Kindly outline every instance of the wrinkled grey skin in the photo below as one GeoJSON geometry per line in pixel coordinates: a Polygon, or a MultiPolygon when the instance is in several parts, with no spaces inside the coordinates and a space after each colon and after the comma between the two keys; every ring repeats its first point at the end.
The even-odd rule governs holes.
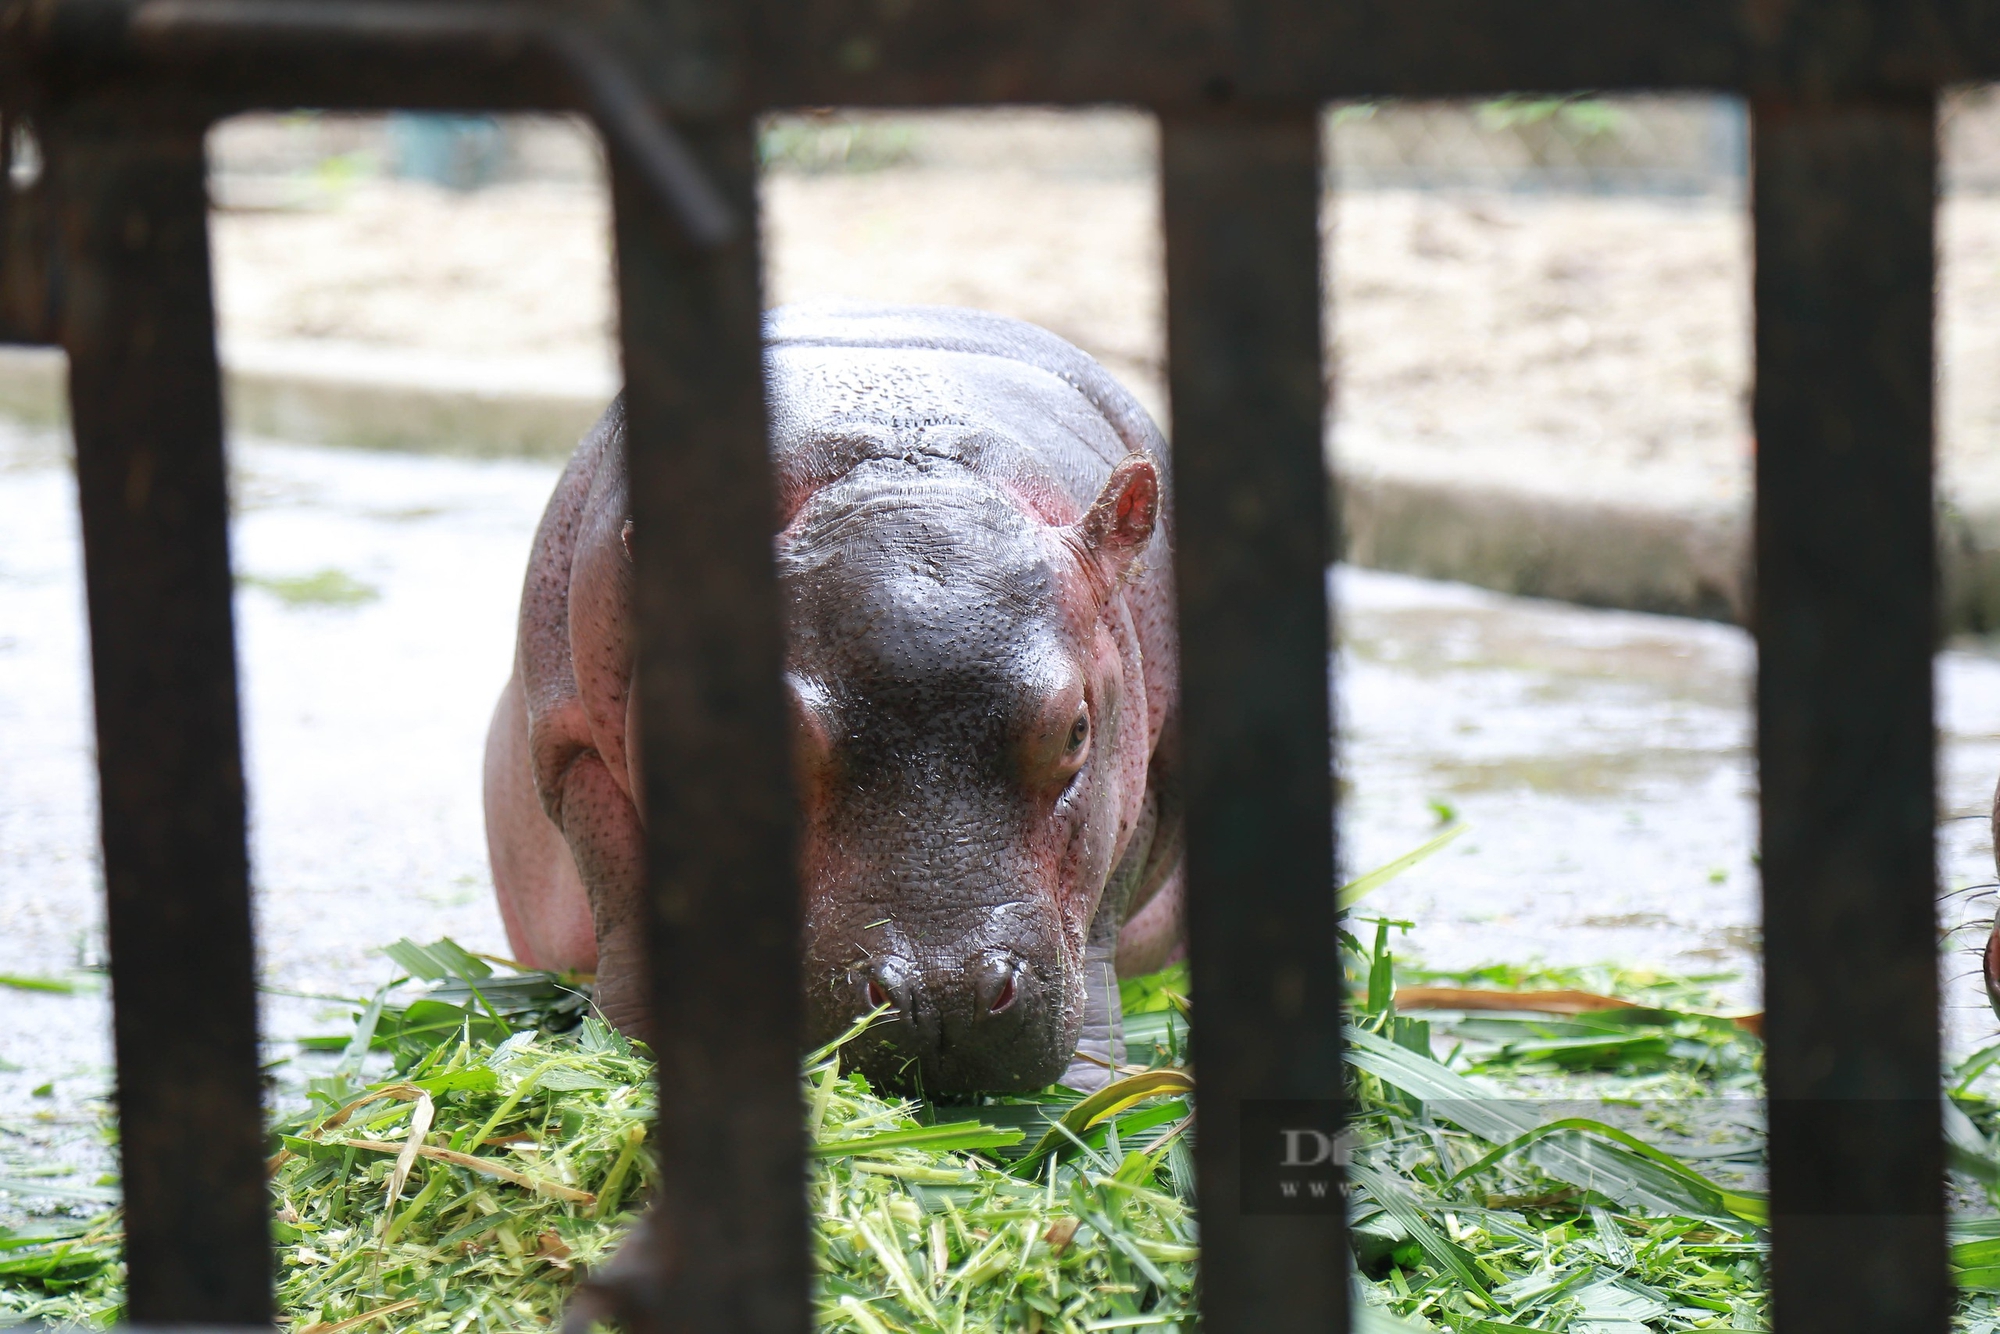
{"type": "MultiPolygon", "coordinates": [[[[804,984],[812,1043],[831,1038],[876,1005],[890,1012],[850,1053],[873,1079],[936,1094],[1102,1083],[1117,1053],[1115,977],[1158,968],[1181,949],[1180,818],[1174,761],[1177,683],[1162,441],[1148,416],[1092,360],[1052,335],[1016,321],[957,309],[826,304],[777,310],[767,320],[767,373],[780,504],[775,523],[801,804],[804,984]]],[[[596,968],[601,1006],[620,1027],[643,1034],[645,1018],[638,956],[643,802],[635,775],[630,550],[620,410],[616,404],[571,460],[537,534],[522,606],[517,667],[496,712],[487,755],[488,836],[500,905],[516,956],[544,967],[596,968]]]]}

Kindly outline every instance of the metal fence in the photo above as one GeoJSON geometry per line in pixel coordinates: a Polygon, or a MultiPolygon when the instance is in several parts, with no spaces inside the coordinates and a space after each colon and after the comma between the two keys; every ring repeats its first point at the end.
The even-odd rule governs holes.
{"type": "Polygon", "coordinates": [[[133,1321],[268,1325],[271,1310],[220,405],[208,277],[202,132],[217,118],[256,107],[585,110],[610,143],[635,516],[654,977],[662,1100],[657,1270],[631,1294],[630,1323],[645,1329],[803,1331],[809,1321],[796,979],[798,910],[762,395],[754,194],[756,116],[785,106],[1134,103],[1160,114],[1184,663],[1188,886],[1202,1097],[1198,1159],[1205,1328],[1221,1333],[1347,1328],[1343,1220],[1245,1213],[1238,1191],[1247,1105],[1327,1106],[1342,1089],[1323,568],[1334,547],[1321,483],[1320,108],[1330,102],[1571,90],[1702,89],[1748,95],[1755,167],[1758,690],[1775,1312],[1783,1331],[1943,1330],[1947,1321],[1933,894],[1932,320],[1938,88],[2000,73],[2000,9],[1988,0],[1539,0],[1085,0],[846,0],[485,5],[456,0],[8,0],[0,9],[0,98],[39,129],[46,169],[1,196],[6,336],[67,348],[86,558],[133,1321]]]}

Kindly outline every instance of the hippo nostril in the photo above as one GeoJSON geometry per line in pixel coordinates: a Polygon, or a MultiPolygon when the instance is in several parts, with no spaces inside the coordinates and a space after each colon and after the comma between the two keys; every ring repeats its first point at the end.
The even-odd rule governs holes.
{"type": "Polygon", "coordinates": [[[869,1010],[891,1009],[893,1018],[911,1016],[915,990],[913,973],[906,961],[890,956],[875,959],[862,975],[860,994],[869,1010]]]}
{"type": "Polygon", "coordinates": [[[975,1013],[980,1019],[995,1016],[1010,1008],[1018,998],[1020,986],[1020,961],[1011,954],[995,951],[979,956],[967,967],[977,1003],[975,1013]]]}

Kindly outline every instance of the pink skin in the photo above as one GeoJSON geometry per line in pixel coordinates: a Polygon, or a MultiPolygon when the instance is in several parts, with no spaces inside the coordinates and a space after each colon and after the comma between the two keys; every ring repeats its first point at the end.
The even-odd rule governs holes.
{"type": "MultiPolygon", "coordinates": [[[[965,449],[975,476],[1037,532],[1070,648],[1050,673],[1038,720],[1015,740],[1026,801],[1014,844],[1025,868],[1016,907],[1058,923],[1069,993],[1057,1007],[1086,1030],[1067,1083],[1102,1083],[1104,1061],[1118,1058],[1115,1016],[1105,1014],[1110,977],[1153,971],[1183,952],[1180,825],[1173,759],[1178,686],[1171,589],[1163,527],[1157,434],[1105,408],[1117,431],[1078,409],[1078,373],[1053,374],[977,348],[943,379],[922,355],[857,361],[838,349],[918,344],[800,340],[802,349],[773,357],[774,456],[782,499],[777,538],[782,553],[817,498],[855,468],[842,452],[883,463],[879,437],[920,411],[952,424],[955,392],[976,409],[992,401],[1003,433],[1054,435],[1052,446],[965,449]],[[1079,751],[1065,745],[1081,707],[1089,738],[1079,751]]],[[[597,973],[599,1006],[622,1030],[644,1036],[646,985],[641,969],[643,811],[633,741],[630,527],[624,491],[621,410],[615,405],[572,457],[538,529],[524,590],[515,665],[489,731],[485,785],[489,847],[499,905],[515,958],[535,966],[597,973]]],[[[836,952],[845,936],[815,937],[813,922],[856,909],[849,896],[880,891],[884,848],[853,845],[835,778],[837,743],[813,665],[794,662],[792,679],[802,813],[801,875],[810,939],[836,952]]],[[[862,317],[916,324],[924,338],[990,337],[990,316],[858,308],[862,317]]],[[[885,944],[927,960],[949,956],[948,941],[891,939],[908,922],[933,921],[953,936],[948,898],[927,919],[921,906],[862,944],[868,957],[885,944]]],[[[809,311],[792,319],[814,331],[848,327],[809,311]]]]}
{"type": "MultiPolygon", "coordinates": [[[[1983,952],[1983,978],[1989,1002],[1996,1014],[2000,1017],[2000,921],[1996,921],[1983,952]]],[[[2000,873],[2000,785],[1997,784],[1989,824],[1996,873],[2000,873]]]]}
{"type": "Polygon", "coordinates": [[[598,1004],[619,1027],[639,1032],[646,1006],[638,943],[642,911],[643,843],[631,702],[630,570],[622,470],[615,434],[622,415],[615,408],[573,455],[540,524],[523,595],[514,674],[503,690],[489,733],[485,770],[488,846],[500,910],[516,959],[536,967],[601,973],[598,1004]]]}
{"type": "Polygon", "coordinates": [[[1143,828],[1146,844],[1116,936],[1116,963],[1119,976],[1137,976],[1165,967],[1184,951],[1180,888],[1183,870],[1176,825],[1169,846],[1155,846],[1151,836],[1159,797],[1152,787],[1154,761],[1168,759],[1160,750],[1177,698],[1176,661],[1156,647],[1161,634],[1172,635],[1171,609],[1161,606],[1163,587],[1132,582],[1133,570],[1156,526],[1162,496],[1153,462],[1143,455],[1129,458],[1116,468],[1090,513],[1059,534],[1079,553],[1075,566],[1085,587],[1067,591],[1066,603],[1094,640],[1092,660],[1101,674],[1090,694],[1093,700],[1117,700],[1116,736],[1143,738],[1143,744],[1120,747],[1115,784],[1122,796],[1112,865],[1123,863],[1143,828]],[[1156,652],[1146,653],[1148,639],[1154,641],[1156,652]]]}

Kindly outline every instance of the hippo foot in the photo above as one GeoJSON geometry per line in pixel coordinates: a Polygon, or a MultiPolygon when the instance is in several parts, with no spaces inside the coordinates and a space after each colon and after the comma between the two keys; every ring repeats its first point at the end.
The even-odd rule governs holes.
{"type": "Polygon", "coordinates": [[[593,993],[593,1000],[598,1016],[629,1039],[652,1046],[652,995],[643,966],[600,946],[601,963],[593,993]]]}
{"type": "Polygon", "coordinates": [[[1126,1054],[1121,1032],[1113,1031],[1107,1033],[1100,1026],[1097,1036],[1086,1036],[1080,1041],[1069,1065],[1058,1081],[1062,1086],[1088,1094],[1103,1088],[1120,1076],[1116,1067],[1123,1064],[1126,1054]]]}
{"type": "Polygon", "coordinates": [[[1073,1060],[1057,1082],[1067,1088],[1086,1094],[1092,1093],[1108,1085],[1113,1077],[1113,1072],[1105,1065],[1100,1062],[1085,1059],[1081,1052],[1073,1060]]]}

